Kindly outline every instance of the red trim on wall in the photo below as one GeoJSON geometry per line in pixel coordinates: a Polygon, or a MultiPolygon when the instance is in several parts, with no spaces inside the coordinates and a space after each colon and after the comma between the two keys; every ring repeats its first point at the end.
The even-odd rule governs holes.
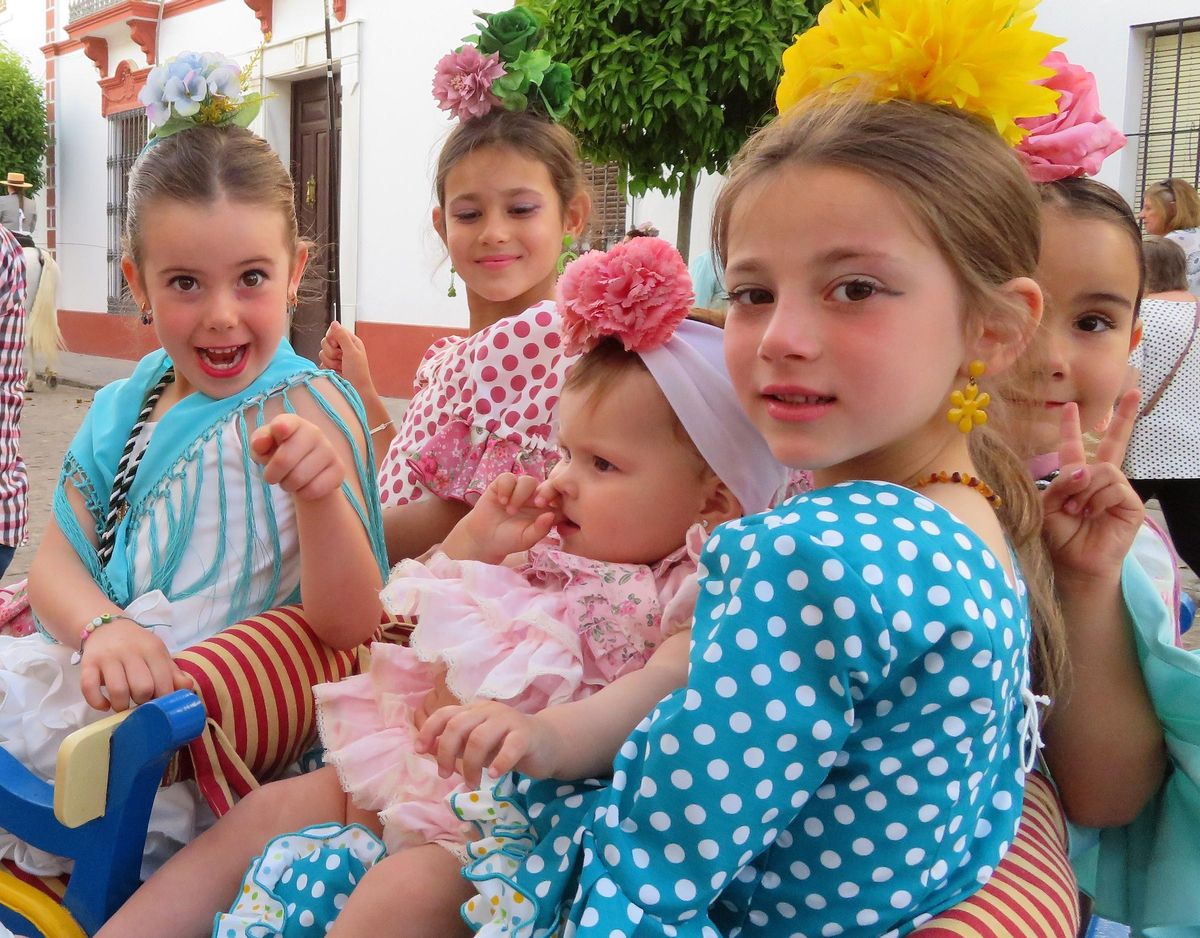
{"type": "Polygon", "coordinates": [[[106,118],[114,114],[143,106],[137,97],[144,86],[151,67],[135,70],[132,60],[122,60],[117,66],[113,76],[99,81],[101,93],[101,114],[106,118]]]}
{"type": "Polygon", "coordinates": [[[245,0],[246,5],[253,11],[259,21],[262,34],[266,37],[270,35],[272,31],[273,9],[273,0],[245,0]]]}
{"type": "Polygon", "coordinates": [[[85,36],[80,39],[82,47],[87,58],[93,62],[99,71],[102,80],[108,76],[108,45],[107,40],[101,37],[85,36]]]}
{"type": "Polygon", "coordinates": [[[68,351],[89,355],[128,360],[136,360],[160,346],[152,326],[142,326],[138,317],[60,309],[58,313],[58,323],[63,335],[65,345],[68,351]]]}
{"type": "Polygon", "coordinates": [[[345,20],[346,13],[347,0],[333,0],[333,12],[336,18],[340,22],[345,20]]]}
{"type": "Polygon", "coordinates": [[[138,19],[134,18],[127,22],[132,40],[141,48],[149,64],[154,66],[156,57],[156,42],[158,26],[157,20],[138,19]]]}
{"type": "Polygon", "coordinates": [[[378,392],[385,397],[411,398],[412,394],[412,382],[425,351],[435,340],[451,335],[466,335],[466,330],[424,325],[397,324],[362,321],[357,324],[356,333],[364,342],[373,379],[378,392]]]}
{"type": "MultiPolygon", "coordinates": [[[[377,391],[385,397],[411,398],[413,378],[427,348],[436,340],[449,335],[466,335],[466,330],[424,325],[360,322],[356,328],[366,347],[370,367],[377,391]]],[[[142,326],[136,317],[70,310],[59,310],[59,322],[67,349],[76,353],[135,361],[159,346],[153,327],[142,326]]]]}
{"type": "Polygon", "coordinates": [[[81,38],[88,35],[95,34],[97,30],[117,22],[132,19],[149,19],[156,20],[158,15],[158,4],[149,0],[125,0],[74,21],[68,22],[65,28],[68,35],[73,39],[81,38]]]}

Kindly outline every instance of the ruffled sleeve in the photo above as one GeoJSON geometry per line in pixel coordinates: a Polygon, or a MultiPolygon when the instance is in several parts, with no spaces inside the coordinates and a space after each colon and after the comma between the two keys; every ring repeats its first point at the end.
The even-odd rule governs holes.
{"type": "Polygon", "coordinates": [[[405,418],[406,467],[416,485],[442,499],[473,503],[497,475],[508,472],[544,479],[559,457],[552,441],[552,420],[570,358],[564,353],[559,332],[559,318],[552,304],[542,303],[517,316],[506,318],[457,344],[434,373],[426,374],[427,385],[415,397],[405,418]]]}

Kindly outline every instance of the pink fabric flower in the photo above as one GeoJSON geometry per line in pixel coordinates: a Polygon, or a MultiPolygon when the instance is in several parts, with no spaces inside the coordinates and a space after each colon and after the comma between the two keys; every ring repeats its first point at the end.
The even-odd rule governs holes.
{"type": "Polygon", "coordinates": [[[483,55],[474,45],[465,45],[459,51],[448,53],[438,62],[433,83],[433,93],[440,109],[451,111],[454,116],[461,120],[484,116],[496,105],[500,103],[500,99],[491,92],[492,83],[506,74],[498,54],[483,55]]]}
{"type": "Polygon", "coordinates": [[[1105,158],[1124,147],[1127,138],[1100,112],[1098,94],[1094,75],[1083,67],[1070,63],[1062,53],[1056,51],[1047,56],[1043,63],[1057,72],[1042,83],[1060,93],[1057,112],[1043,117],[1018,119],[1017,124],[1030,132],[1016,149],[1033,181],[1041,183],[1072,177],[1097,174],[1105,158]]]}
{"type": "Polygon", "coordinates": [[[619,244],[606,253],[591,251],[567,266],[558,286],[558,303],[563,322],[563,335],[567,354],[576,354],[594,347],[601,339],[611,336],[620,340],[627,351],[642,352],[658,347],[669,339],[679,322],[687,316],[694,299],[687,268],[677,250],[665,241],[657,238],[641,237],[619,244]]]}

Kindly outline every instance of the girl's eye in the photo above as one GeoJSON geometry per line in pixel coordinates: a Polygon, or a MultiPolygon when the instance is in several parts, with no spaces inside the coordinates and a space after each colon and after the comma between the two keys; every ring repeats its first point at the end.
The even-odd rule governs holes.
{"type": "Polygon", "coordinates": [[[1098,333],[1108,331],[1115,328],[1115,324],[1108,318],[1099,314],[1089,314],[1079,318],[1076,322],[1076,328],[1080,331],[1087,333],[1098,333]]]}
{"type": "Polygon", "coordinates": [[[474,210],[462,210],[454,213],[452,217],[459,223],[469,223],[478,219],[481,213],[474,210]]]}
{"type": "Polygon", "coordinates": [[[178,276],[173,278],[169,281],[170,285],[183,292],[190,292],[196,288],[197,282],[195,278],[188,276],[178,276]]]}
{"type": "Polygon", "coordinates": [[[757,287],[746,287],[733,290],[724,295],[724,299],[732,305],[748,306],[770,305],[774,300],[774,296],[768,289],[757,287]]]}
{"type": "Polygon", "coordinates": [[[837,284],[831,295],[834,300],[840,302],[862,302],[879,292],[879,286],[872,281],[863,279],[856,279],[837,284]]]}
{"type": "Polygon", "coordinates": [[[593,465],[598,472],[604,473],[612,470],[616,468],[612,463],[605,459],[597,456],[593,458],[593,465]]]}
{"type": "Polygon", "coordinates": [[[244,273],[241,279],[244,286],[251,287],[256,287],[261,285],[267,281],[267,275],[262,270],[252,270],[244,273]]]}
{"type": "Polygon", "coordinates": [[[515,204],[510,208],[510,212],[514,215],[520,216],[524,216],[532,214],[537,211],[538,205],[527,203],[515,204]]]}

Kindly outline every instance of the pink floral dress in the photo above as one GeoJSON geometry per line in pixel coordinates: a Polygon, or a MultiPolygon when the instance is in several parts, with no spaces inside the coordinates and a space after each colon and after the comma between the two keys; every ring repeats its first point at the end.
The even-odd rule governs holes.
{"type": "Polygon", "coordinates": [[[556,305],[548,301],[500,321],[467,338],[455,336],[440,339],[428,349],[414,379],[414,394],[378,475],[383,506],[400,506],[433,494],[443,499],[473,503],[496,476],[508,471],[544,479],[559,457],[551,441],[553,416],[567,369],[574,358],[564,353],[556,305]]]}
{"type": "Polygon", "coordinates": [[[441,779],[434,759],[415,753],[413,716],[441,672],[450,690],[462,701],[499,700],[527,713],[588,696],[623,675],[643,667],[663,639],[690,626],[697,590],[697,561],[705,534],[698,524],[689,531],[685,545],[654,566],[598,562],[563,552],[550,539],[539,544],[515,567],[452,560],[436,551],[422,560],[403,560],[380,596],[396,615],[416,615],[418,623],[409,646],[375,643],[367,672],[314,688],[327,764],[335,765],[344,788],[361,808],[380,812],[388,852],[425,843],[442,843],[466,860],[461,849],[473,830],[456,818],[447,801],[450,794],[466,789],[459,775],[441,779]]]}

